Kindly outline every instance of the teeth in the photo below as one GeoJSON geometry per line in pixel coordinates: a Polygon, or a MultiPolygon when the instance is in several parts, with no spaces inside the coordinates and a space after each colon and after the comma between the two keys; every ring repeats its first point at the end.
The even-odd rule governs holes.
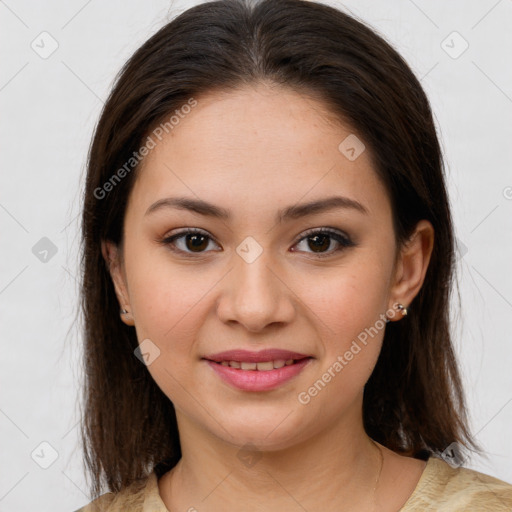
{"type": "Polygon", "coordinates": [[[274,368],[273,361],[270,361],[266,362],[258,362],[257,365],[257,370],[261,371],[263,370],[264,371],[273,370],[274,368]]]}
{"type": "Polygon", "coordinates": [[[279,360],[260,362],[250,362],[228,361],[224,361],[220,362],[221,365],[239,369],[244,370],[271,371],[269,370],[277,369],[294,364],[295,360],[290,359],[288,360],[279,360]]]}

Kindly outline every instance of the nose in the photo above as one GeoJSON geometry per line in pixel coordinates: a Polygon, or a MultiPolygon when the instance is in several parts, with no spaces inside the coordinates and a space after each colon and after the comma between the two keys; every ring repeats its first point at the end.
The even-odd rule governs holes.
{"type": "Polygon", "coordinates": [[[225,323],[235,323],[243,325],[248,331],[259,332],[272,325],[291,323],[295,315],[294,296],[289,284],[283,278],[276,264],[266,257],[266,251],[264,251],[256,260],[249,263],[237,254],[234,255],[234,268],[227,274],[217,308],[218,317],[225,323]]]}

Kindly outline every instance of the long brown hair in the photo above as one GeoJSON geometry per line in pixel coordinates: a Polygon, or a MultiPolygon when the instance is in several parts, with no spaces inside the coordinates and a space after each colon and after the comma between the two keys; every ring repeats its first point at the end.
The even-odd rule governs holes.
{"type": "Polygon", "coordinates": [[[174,407],[133,352],[138,346],[135,329],[122,323],[113,284],[100,247],[102,239],[122,245],[123,223],[127,201],[140,165],[126,166],[152,129],[193,98],[214,90],[228,90],[263,80],[286,86],[322,100],[332,115],[349,123],[370,148],[378,175],[383,180],[391,200],[397,248],[410,236],[418,220],[429,219],[435,230],[435,244],[423,286],[410,306],[410,314],[401,321],[388,323],[379,360],[365,388],[363,406],[364,427],[370,437],[396,452],[424,459],[430,454],[440,454],[452,442],[481,451],[468,430],[464,394],[451,340],[449,306],[455,267],[453,224],[445,184],[442,156],[429,103],[420,84],[404,60],[383,38],[355,18],[326,5],[304,0],[222,0],[202,3],[182,13],[146,41],[123,66],[102,112],[89,150],[82,222],[82,258],[81,305],[84,323],[84,367],[82,440],[87,468],[92,476],[91,496],[98,497],[104,484],[114,493],[154,470],[159,477],[177,464],[181,453],[174,407]]]}

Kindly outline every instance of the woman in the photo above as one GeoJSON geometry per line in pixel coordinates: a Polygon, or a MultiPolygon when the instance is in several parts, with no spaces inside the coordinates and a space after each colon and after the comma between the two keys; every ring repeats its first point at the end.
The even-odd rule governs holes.
{"type": "Polygon", "coordinates": [[[384,40],[360,22],[329,6],[300,0],[220,0],[190,8],[155,34],[127,61],[104,108],[90,149],[83,215],[83,305],[85,324],[84,451],[91,475],[94,501],[80,510],[225,511],[338,511],[511,510],[512,485],[463,467],[467,450],[481,450],[468,431],[464,396],[450,337],[449,303],[454,267],[454,234],[440,151],[428,99],[406,63],[384,40]],[[100,495],[103,482],[110,492],[100,495]]]}

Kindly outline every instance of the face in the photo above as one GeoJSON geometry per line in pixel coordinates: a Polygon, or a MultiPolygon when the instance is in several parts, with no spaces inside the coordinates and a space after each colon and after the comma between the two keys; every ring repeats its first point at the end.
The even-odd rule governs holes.
{"type": "MultiPolygon", "coordinates": [[[[327,121],[322,104],[290,90],[259,85],[225,93],[213,93],[197,98],[197,105],[161,140],[145,159],[130,196],[126,212],[122,255],[111,245],[104,245],[104,255],[117,263],[111,269],[120,303],[130,311],[124,322],[134,325],[142,352],[149,353],[147,370],[176,407],[178,422],[193,424],[221,440],[240,445],[250,442],[270,450],[288,447],[344,422],[361,421],[362,392],[378,358],[385,328],[384,315],[397,302],[408,304],[421,285],[425,264],[407,267],[397,257],[389,198],[373,167],[368,149],[355,146],[352,128],[327,121]],[[235,350],[258,352],[268,349],[289,351],[303,356],[274,353],[261,358],[279,367],[288,359],[309,358],[271,371],[265,363],[254,369],[233,368],[204,359],[221,352],[235,350]],[[191,208],[192,201],[206,202],[214,206],[191,208]]],[[[251,363],[251,356],[233,354],[219,358],[251,363]]]]}

